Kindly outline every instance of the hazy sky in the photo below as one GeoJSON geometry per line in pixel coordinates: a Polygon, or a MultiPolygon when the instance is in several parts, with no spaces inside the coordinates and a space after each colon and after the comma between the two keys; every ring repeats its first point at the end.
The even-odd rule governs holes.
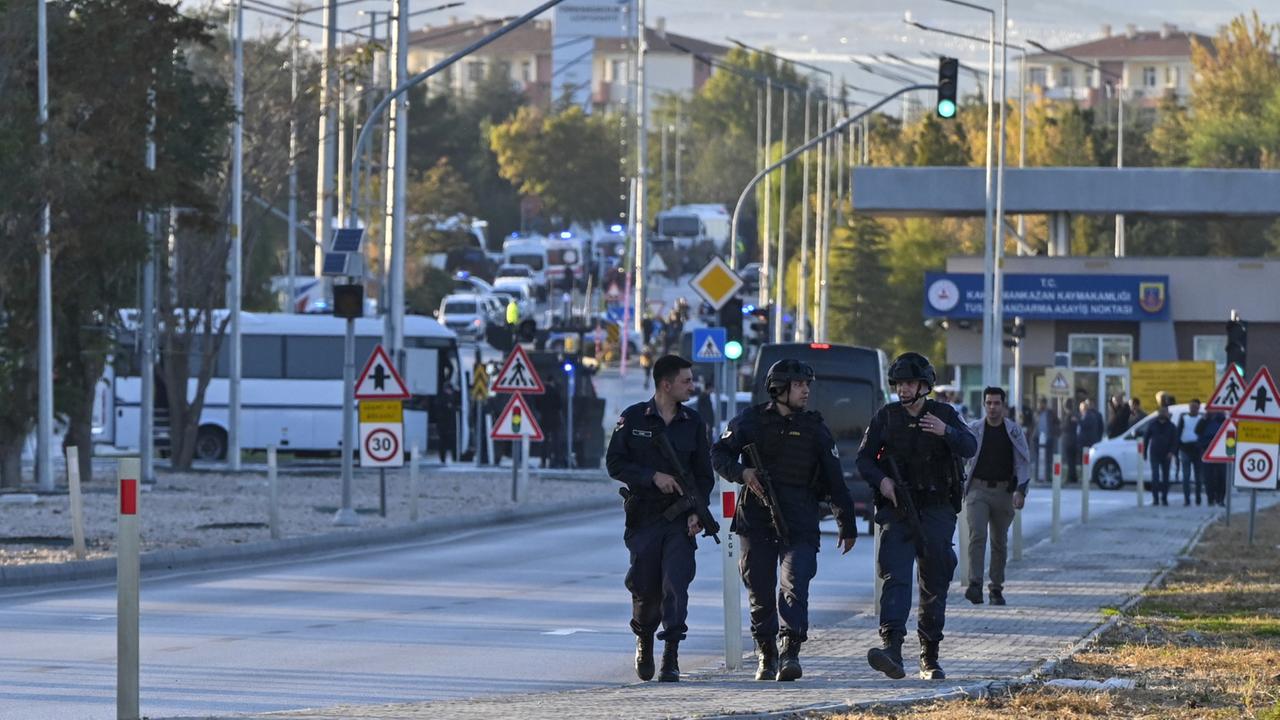
{"type": "MultiPolygon", "coordinates": [[[[946,52],[978,65],[985,63],[986,46],[921,32],[903,23],[904,13],[909,11],[918,22],[985,36],[988,22],[986,14],[935,0],[646,0],[650,26],[663,16],[670,31],[723,43],[729,34],[752,45],[763,45],[799,59],[815,60],[857,85],[880,85],[846,60],[849,54],[867,55],[888,52],[925,62],[924,51],[946,52]]],[[[1070,44],[1099,36],[1102,23],[1109,23],[1118,34],[1129,24],[1153,31],[1166,22],[1207,35],[1236,15],[1262,8],[1264,21],[1280,22],[1273,0],[1075,0],[1015,0],[1009,3],[1010,43],[1033,39],[1052,47],[1070,44]]],[[[537,0],[469,0],[465,6],[448,12],[416,18],[422,23],[445,24],[452,17],[520,15],[538,4],[537,0]]],[[[342,23],[350,27],[365,24],[368,18],[358,16],[356,8],[384,9],[392,0],[375,0],[343,8],[342,23]]],[[[440,0],[413,0],[411,8],[425,8],[440,4],[440,0]]],[[[263,21],[251,19],[246,26],[252,32],[263,21]]]]}

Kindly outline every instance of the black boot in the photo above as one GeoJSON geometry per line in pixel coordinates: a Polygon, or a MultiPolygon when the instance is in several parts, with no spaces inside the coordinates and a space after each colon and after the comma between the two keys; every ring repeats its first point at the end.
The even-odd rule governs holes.
{"type": "Polygon", "coordinates": [[[758,660],[758,667],[755,677],[756,681],[771,681],[776,679],[778,672],[778,651],[777,642],[772,638],[765,640],[756,639],[756,649],[758,660]]]}
{"type": "Polygon", "coordinates": [[[922,641],[920,657],[920,675],[921,679],[930,680],[941,680],[946,678],[945,674],[938,661],[939,643],[935,642],[922,641]]]}
{"type": "Polygon", "coordinates": [[[789,636],[784,636],[780,646],[779,666],[777,676],[777,681],[793,681],[802,677],[802,669],[798,657],[802,642],[789,636]]]}
{"type": "Polygon", "coordinates": [[[667,640],[665,643],[664,651],[658,677],[658,682],[678,682],[680,678],[680,670],[678,664],[678,641],[667,640]]]}
{"type": "Polygon", "coordinates": [[[648,681],[653,678],[655,670],[653,651],[654,647],[654,635],[642,635],[637,637],[636,642],[635,667],[638,678],[643,681],[648,681]]]}
{"type": "Polygon", "coordinates": [[[903,635],[890,634],[882,636],[882,647],[868,650],[867,657],[869,665],[892,679],[903,679],[905,675],[901,651],[903,642],[903,635]]]}
{"type": "Polygon", "coordinates": [[[989,591],[991,604],[997,606],[1002,606],[1006,605],[1006,601],[1002,593],[1002,588],[991,587],[989,591]]]}
{"type": "Polygon", "coordinates": [[[975,604],[983,604],[983,597],[981,583],[970,583],[967,588],[965,594],[966,599],[975,604]]]}

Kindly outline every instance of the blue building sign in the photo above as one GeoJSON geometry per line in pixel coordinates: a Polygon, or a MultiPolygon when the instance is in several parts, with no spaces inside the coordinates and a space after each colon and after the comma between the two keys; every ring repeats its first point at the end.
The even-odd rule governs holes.
{"type": "MultiPolygon", "coordinates": [[[[1169,276],[1058,274],[1004,274],[1003,313],[1006,319],[1019,316],[1027,320],[1075,320],[1136,322],[1169,320],[1169,276]]],[[[982,273],[925,273],[924,317],[967,318],[982,319],[984,294],[982,273]]]]}

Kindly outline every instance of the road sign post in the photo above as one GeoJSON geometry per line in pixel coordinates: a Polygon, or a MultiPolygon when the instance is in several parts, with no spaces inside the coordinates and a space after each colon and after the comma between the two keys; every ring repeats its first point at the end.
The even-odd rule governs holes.
{"type": "Polygon", "coordinates": [[[1144,505],[1144,477],[1146,461],[1144,454],[1144,441],[1140,440],[1138,444],[1138,462],[1136,487],[1137,507],[1142,508],[1144,505]]]}
{"type": "Polygon", "coordinates": [[[140,535],[137,515],[140,491],[140,459],[136,457],[121,458],[118,463],[118,491],[119,505],[117,541],[117,717],[121,720],[138,720],[140,715],[139,651],[140,629],[139,617],[140,535]]]}
{"type": "Polygon", "coordinates": [[[1062,466],[1063,456],[1055,452],[1053,459],[1051,525],[1051,542],[1056,543],[1060,540],[1061,515],[1062,466]]]}

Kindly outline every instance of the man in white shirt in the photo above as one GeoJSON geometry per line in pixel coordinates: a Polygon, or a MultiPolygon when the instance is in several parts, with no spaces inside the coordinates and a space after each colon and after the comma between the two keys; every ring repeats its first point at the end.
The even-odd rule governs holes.
{"type": "Polygon", "coordinates": [[[1184,506],[1191,505],[1191,476],[1194,472],[1195,494],[1196,505],[1201,505],[1203,478],[1201,452],[1197,431],[1197,425],[1203,419],[1199,409],[1201,405],[1199,399],[1191,399],[1187,413],[1180,417],[1177,424],[1182,483],[1184,494],[1184,506]]]}

